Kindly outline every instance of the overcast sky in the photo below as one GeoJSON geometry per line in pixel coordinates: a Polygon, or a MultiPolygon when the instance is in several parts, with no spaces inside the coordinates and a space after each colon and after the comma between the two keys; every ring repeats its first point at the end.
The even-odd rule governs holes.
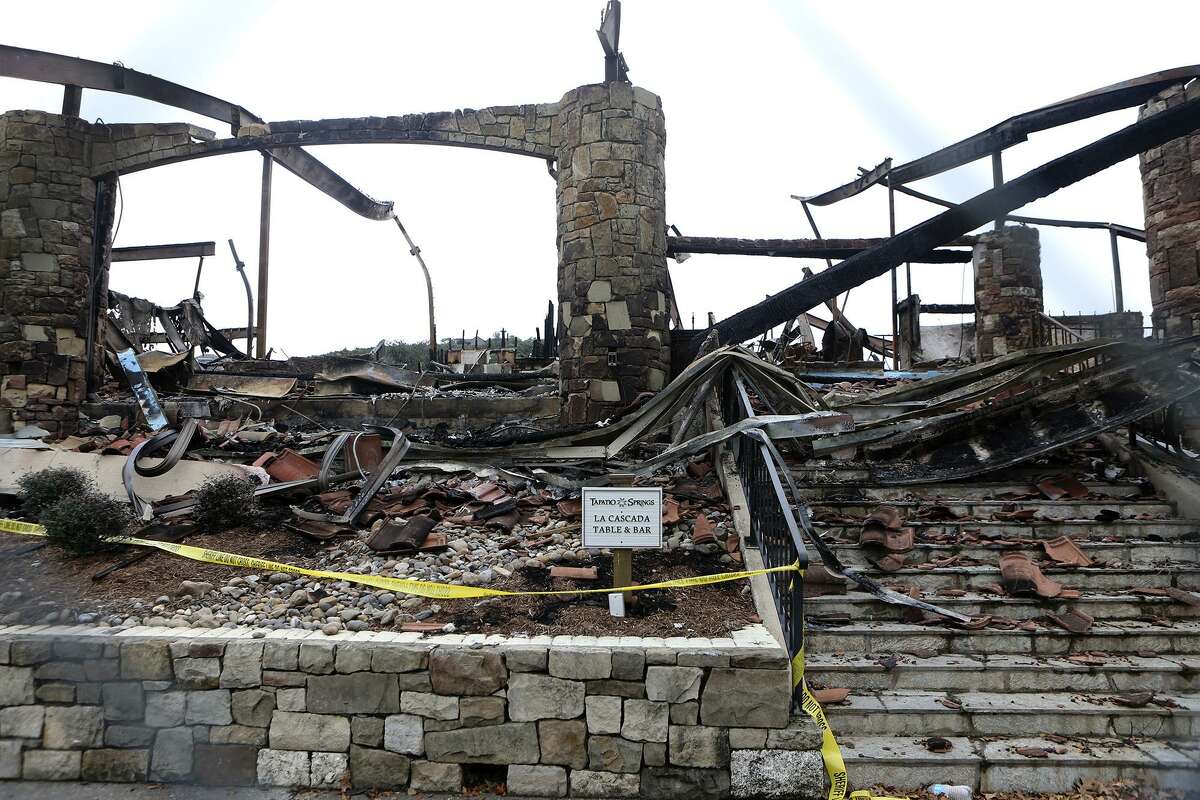
{"type": "MultiPolygon", "coordinates": [[[[850,2],[624,0],[622,42],[633,82],[662,96],[667,128],[667,217],[686,234],[755,237],[811,236],[794,194],[814,194],[844,182],[890,155],[899,162],[918,157],[1021,112],[1133,76],[1195,62],[1200,5],[1182,2],[1123,3],[1075,3],[850,2]]],[[[5,8],[4,43],[124,64],[240,104],[268,120],[397,114],[555,100],[572,87],[603,79],[602,54],[595,35],[603,0],[354,3],[258,2],[139,2],[11,4],[5,8]]],[[[531,337],[555,291],[554,183],[538,160],[469,149],[372,144],[314,148],[312,152],[374,198],[392,200],[432,270],[440,335],[501,329],[531,337]]],[[[364,219],[282,170],[276,170],[271,246],[270,344],[291,356],[372,344],[380,338],[423,339],[427,332],[423,278],[393,224],[364,219]]],[[[246,300],[224,240],[233,238],[255,281],[261,158],[246,152],[130,174],[121,181],[125,201],[117,246],[216,239],[218,256],[207,260],[201,287],[209,317],[220,326],[244,325],[246,300]]],[[[795,282],[804,263],[793,260],[698,256],[670,267],[684,321],[714,312],[719,319],[795,282]]],[[[1113,302],[1108,236],[1102,232],[1042,229],[1046,311],[1109,311],[1113,302]]],[[[1022,213],[1144,225],[1137,160],[1130,160],[1025,208],[1022,213]]],[[[1009,178],[1136,120],[1131,108],[1035,136],[1004,154],[1009,178]]],[[[110,281],[114,289],[170,305],[191,294],[195,264],[188,262],[116,263],[110,281]]],[[[220,123],[135,98],[85,90],[81,115],[110,122],[188,121],[229,135],[220,123]]],[[[880,188],[814,213],[825,237],[886,235],[886,192],[880,188]]],[[[971,301],[970,265],[916,265],[913,287],[926,303],[971,301]]],[[[887,276],[854,290],[846,313],[856,324],[887,333],[887,276]]],[[[990,186],[990,165],[980,162],[914,186],[961,201],[990,186]]],[[[0,78],[0,108],[60,109],[59,87],[0,78]]],[[[1121,252],[1127,308],[1150,309],[1143,246],[1125,240],[1121,252]]],[[[897,209],[901,229],[932,215],[934,207],[901,196],[897,209]]]]}

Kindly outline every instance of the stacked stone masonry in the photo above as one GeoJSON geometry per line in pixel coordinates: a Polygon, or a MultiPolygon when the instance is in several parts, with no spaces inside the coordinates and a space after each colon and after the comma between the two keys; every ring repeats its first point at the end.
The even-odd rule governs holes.
{"type": "Polygon", "coordinates": [[[643,392],[660,390],[668,378],[670,355],[668,323],[671,316],[666,257],[665,188],[664,163],[665,125],[659,97],[647,91],[621,82],[580,87],[564,95],[552,130],[557,143],[559,292],[561,314],[560,359],[564,422],[571,423],[597,421],[634,401],[643,392]]]}
{"type": "Polygon", "coordinates": [[[973,264],[975,277],[976,343],[977,360],[984,361],[1033,346],[1035,317],[1043,311],[1043,287],[1040,266],[1040,245],[1038,231],[1033,227],[1009,226],[979,236],[973,252],[973,264]]]}
{"type": "MultiPolygon", "coordinates": [[[[1174,338],[1200,333],[1200,131],[1144,152],[1139,158],[1142,178],[1146,226],[1146,240],[1154,328],[1161,334],[1174,338]]],[[[1200,96],[1200,81],[1194,81],[1186,90],[1182,85],[1166,89],[1141,108],[1140,118],[1144,119],[1187,100],[1200,96]]]]}
{"type": "Polygon", "coordinates": [[[551,138],[551,124],[558,111],[557,104],[528,104],[395,116],[283,121],[242,126],[235,137],[216,139],[214,133],[190,125],[111,125],[111,142],[97,142],[93,156],[93,174],[102,175],[114,171],[125,174],[181,161],[236,152],[307,145],[365,143],[413,143],[469,147],[547,159],[555,157],[555,148],[551,138]]]}
{"type": "MultiPolygon", "coordinates": [[[[83,374],[57,384],[39,377],[56,355],[67,367],[86,323],[86,283],[90,268],[95,181],[184,160],[225,153],[318,144],[400,142],[472,147],[534,157],[556,163],[557,191],[562,416],[569,423],[598,421],[666,383],[670,361],[670,295],[666,263],[664,150],[665,124],[658,96],[621,82],[580,87],[567,93],[559,103],[516,105],[409,115],[248,124],[231,137],[218,139],[213,132],[182,123],[97,125],[40,112],[9,112],[9,135],[0,135],[0,197],[4,202],[4,222],[5,270],[25,272],[25,282],[55,285],[57,294],[43,305],[70,308],[42,313],[17,289],[5,296],[6,317],[0,317],[0,359],[13,379],[6,384],[5,406],[23,408],[17,419],[47,421],[55,432],[69,432],[84,389],[83,374]],[[17,321],[15,308],[24,316],[33,307],[36,316],[57,315],[59,322],[17,321]]],[[[100,265],[100,280],[107,281],[106,265],[100,265]]]]}
{"type": "Polygon", "coordinates": [[[86,341],[96,186],[88,170],[88,152],[95,127],[81,120],[33,111],[15,111],[0,115],[0,411],[16,429],[33,423],[55,434],[75,431],[78,405],[86,396],[86,341]]]}
{"type": "Polygon", "coordinates": [[[0,630],[0,779],[189,783],[230,786],[351,787],[458,793],[480,778],[504,778],[509,794],[542,797],[633,797],[820,796],[823,780],[816,727],[790,725],[788,658],[759,626],[727,640],[680,640],[564,637],[523,639],[447,636],[423,643],[416,634],[376,634],[338,639],[250,638],[249,632],[208,631],[184,638],[142,638],[137,628],[112,637],[61,629],[0,630]]]}

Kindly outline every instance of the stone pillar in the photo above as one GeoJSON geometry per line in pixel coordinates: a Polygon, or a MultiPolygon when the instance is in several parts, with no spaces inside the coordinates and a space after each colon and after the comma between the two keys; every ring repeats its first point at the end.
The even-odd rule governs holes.
{"type": "Polygon", "coordinates": [[[563,423],[590,422],[605,418],[646,392],[662,389],[669,371],[670,357],[666,238],[664,158],[665,130],[660,98],[645,90],[617,82],[576,88],[564,95],[553,123],[552,139],[557,145],[558,279],[561,331],[559,350],[563,423]]]}
{"type": "MultiPolygon", "coordinates": [[[[1153,325],[1157,333],[1173,338],[1200,333],[1200,131],[1142,153],[1139,157],[1143,188],[1153,325]]],[[[1187,91],[1180,84],[1162,91],[1142,107],[1138,116],[1142,119],[1200,95],[1200,82],[1193,82],[1187,91]]]]}
{"type": "Polygon", "coordinates": [[[0,411],[10,415],[15,429],[34,424],[57,434],[68,434],[76,430],[79,406],[86,398],[86,342],[96,183],[88,176],[91,125],[79,119],[33,111],[14,111],[0,115],[0,411]]]}
{"type": "Polygon", "coordinates": [[[1033,346],[1034,316],[1043,311],[1043,288],[1040,267],[1040,245],[1038,231],[1033,227],[1008,226],[979,235],[973,254],[975,285],[977,361],[984,361],[1033,346]]]}

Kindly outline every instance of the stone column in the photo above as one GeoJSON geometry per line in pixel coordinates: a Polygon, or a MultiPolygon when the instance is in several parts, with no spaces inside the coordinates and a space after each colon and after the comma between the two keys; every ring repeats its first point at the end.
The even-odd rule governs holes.
{"type": "MultiPolygon", "coordinates": [[[[1153,324],[1157,333],[1173,338],[1200,333],[1200,131],[1146,151],[1139,156],[1143,187],[1153,324]]],[[[1180,84],[1162,91],[1140,109],[1142,119],[1200,95],[1200,82],[1193,82],[1187,91],[1180,84]]]]}
{"type": "Polygon", "coordinates": [[[557,149],[558,279],[561,331],[559,346],[562,422],[570,424],[596,421],[610,415],[643,393],[661,390],[669,373],[670,356],[666,240],[664,161],[665,128],[660,98],[645,90],[618,82],[575,88],[563,97],[551,131],[557,149]]]}
{"type": "Polygon", "coordinates": [[[76,429],[79,405],[87,398],[85,372],[88,306],[96,184],[88,175],[90,125],[80,119],[33,111],[14,111],[0,115],[0,412],[9,412],[15,429],[34,424],[57,434],[69,434],[76,429]]]}
{"type": "Polygon", "coordinates": [[[1040,267],[1040,245],[1038,231],[1033,227],[1007,226],[980,235],[973,251],[975,285],[977,361],[984,361],[1033,346],[1033,317],[1043,311],[1043,288],[1040,267]]]}

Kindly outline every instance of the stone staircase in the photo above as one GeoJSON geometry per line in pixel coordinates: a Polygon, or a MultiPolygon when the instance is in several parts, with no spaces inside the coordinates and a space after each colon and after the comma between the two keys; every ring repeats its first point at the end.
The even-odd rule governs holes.
{"type": "Polygon", "coordinates": [[[984,480],[909,487],[870,487],[807,467],[798,469],[819,532],[843,559],[901,592],[916,588],[923,599],[967,615],[1002,617],[1025,624],[969,630],[937,622],[912,622],[912,613],[857,591],[806,598],[809,685],[852,689],[845,703],[825,706],[855,788],[888,786],[911,791],[934,782],[969,785],[978,791],[1064,791],[1083,778],[1134,778],[1170,788],[1200,789],[1200,609],[1165,594],[1166,588],[1200,591],[1200,520],[1178,519],[1174,506],[1135,481],[1090,481],[1086,499],[1007,499],[1034,492],[1035,469],[1021,468],[984,480]],[[862,518],[883,502],[896,506],[916,536],[904,568],[887,574],[874,569],[857,543],[862,518]],[[999,554],[1015,550],[1030,555],[1050,577],[1081,594],[1071,599],[1015,598],[999,592],[999,554]],[[1088,568],[1055,568],[1039,542],[1067,534],[1096,564],[1088,568]],[[1096,622],[1088,632],[1076,635],[1042,618],[1071,608],[1092,616],[1096,622]],[[913,519],[936,504],[963,518],[937,522],[913,519]],[[1024,509],[1037,511],[1033,519],[996,521],[992,515],[1024,509]],[[930,737],[944,737],[950,744],[947,752],[932,752],[925,744],[930,737]],[[1105,523],[1094,518],[1114,512],[1120,516],[1105,523]]]}

